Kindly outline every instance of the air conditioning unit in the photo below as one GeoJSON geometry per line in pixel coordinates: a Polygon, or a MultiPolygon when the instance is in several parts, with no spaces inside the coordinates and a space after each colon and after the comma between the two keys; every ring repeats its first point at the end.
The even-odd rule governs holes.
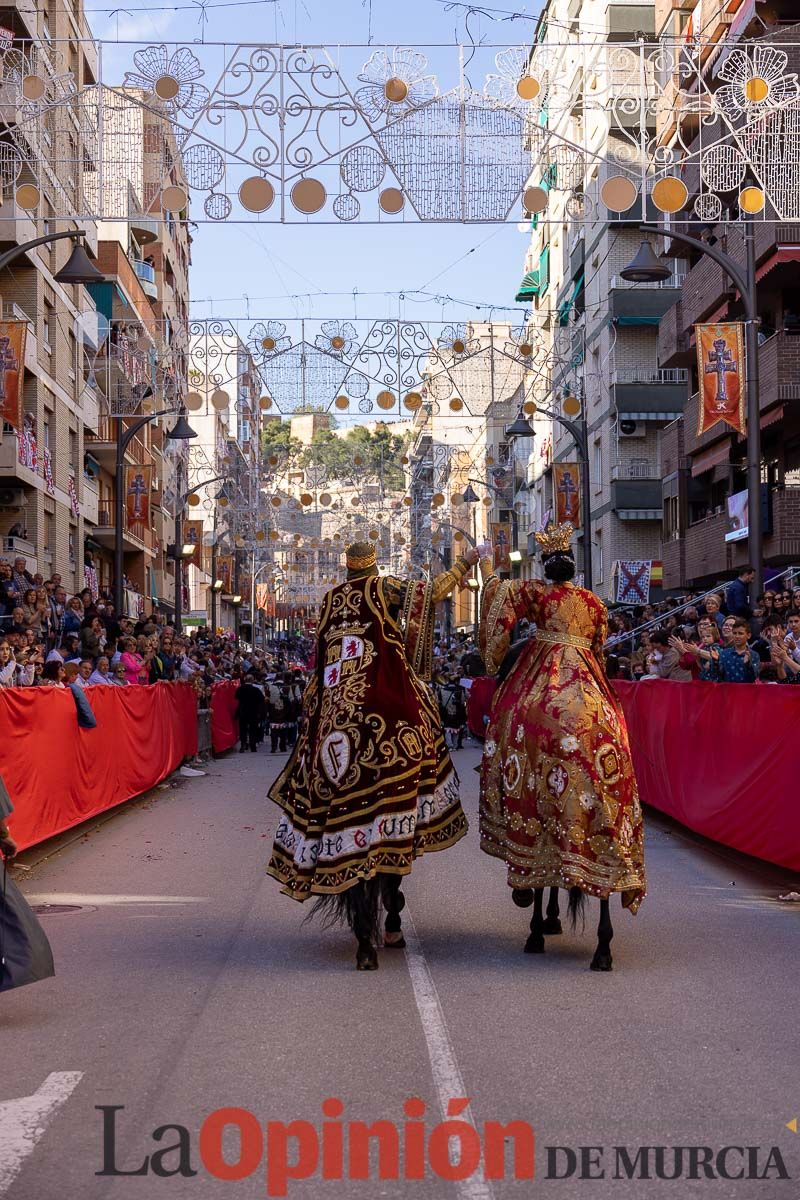
{"type": "Polygon", "coordinates": [[[5,488],[0,490],[0,508],[10,508],[15,509],[22,508],[25,503],[25,494],[23,490],[19,489],[11,489],[5,488]]]}
{"type": "Polygon", "coordinates": [[[620,439],[641,438],[646,437],[646,427],[644,423],[631,420],[620,419],[618,429],[620,439]]]}

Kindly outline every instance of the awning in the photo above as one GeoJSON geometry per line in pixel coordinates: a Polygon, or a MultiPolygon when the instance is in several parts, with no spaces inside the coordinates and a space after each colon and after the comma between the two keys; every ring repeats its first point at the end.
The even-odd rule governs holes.
{"type": "Polygon", "coordinates": [[[660,324],[661,318],[657,316],[626,316],[615,318],[614,323],[620,326],[632,326],[636,327],[647,326],[652,326],[656,327],[660,324]]]}
{"type": "Polygon", "coordinates": [[[563,301],[558,308],[558,322],[560,326],[566,326],[569,321],[569,315],[574,305],[576,299],[580,291],[584,287],[585,273],[582,269],[574,282],[570,296],[563,301]]]}
{"type": "Polygon", "coordinates": [[[515,298],[516,302],[522,302],[531,300],[538,296],[540,292],[539,273],[537,269],[526,273],[522,280],[515,298]]]}
{"type": "Polygon", "coordinates": [[[782,263],[800,261],[800,246],[782,246],[772,255],[770,259],[758,268],[756,274],[756,280],[759,281],[771,271],[776,266],[782,263]]]}
{"type": "Polygon", "coordinates": [[[538,272],[539,284],[539,295],[543,295],[549,286],[549,265],[550,249],[549,244],[543,248],[540,255],[538,272]]]}
{"type": "Polygon", "coordinates": [[[723,462],[729,462],[732,440],[729,436],[720,441],[692,458],[691,475],[695,477],[723,462]]]}
{"type": "Polygon", "coordinates": [[[762,415],[759,422],[761,430],[781,420],[784,415],[784,405],[778,405],[762,415]]]}

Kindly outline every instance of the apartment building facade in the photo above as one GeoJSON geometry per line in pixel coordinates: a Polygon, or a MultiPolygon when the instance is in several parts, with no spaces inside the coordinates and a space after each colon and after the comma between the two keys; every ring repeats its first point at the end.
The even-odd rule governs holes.
{"type": "MultiPolygon", "coordinates": [[[[548,193],[546,210],[531,217],[531,235],[516,301],[531,305],[527,341],[541,349],[546,366],[530,373],[527,391],[529,404],[574,417],[576,398],[587,427],[591,506],[589,522],[594,588],[605,599],[613,598],[617,560],[660,560],[662,511],[659,432],[682,411],[687,379],[685,366],[663,368],[657,355],[659,323],[680,294],[682,280],[679,262],[666,283],[637,290],[620,276],[640,245],[641,207],[616,215],[604,205],[600,189],[611,178],[646,163],[648,142],[655,133],[655,114],[646,99],[652,94],[653,79],[643,76],[637,46],[653,43],[655,24],[654,4],[606,3],[602,0],[550,0],[541,14],[530,58],[530,74],[558,82],[555,100],[539,119],[548,137],[533,141],[534,161],[530,183],[548,193]],[[644,146],[637,159],[636,139],[644,146]]],[[[579,451],[568,429],[540,412],[531,417],[536,436],[528,461],[529,519],[533,530],[554,510],[553,463],[579,461],[579,451]]],[[[578,537],[579,559],[584,553],[584,530],[578,537]]],[[[536,554],[532,531],[527,551],[536,554]]],[[[646,217],[659,216],[648,202],[646,217]]]]}
{"type": "MultiPolygon", "coordinates": [[[[709,257],[692,253],[684,261],[685,281],[679,301],[666,313],[659,330],[659,362],[664,369],[684,369],[689,377],[684,413],[662,434],[664,583],[666,588],[705,588],[733,575],[748,560],[747,538],[736,537],[729,510],[746,491],[746,439],[721,422],[698,437],[698,381],[694,327],[697,322],[744,319],[741,302],[723,271],[709,257]]],[[[800,291],[797,282],[797,265],[800,260],[800,224],[777,219],[769,209],[754,224],[759,332],[761,464],[765,578],[800,561],[800,291]]],[[[785,56],[783,75],[800,72],[800,15],[791,0],[766,5],[706,0],[702,25],[713,46],[704,54],[703,79],[710,93],[720,85],[719,68],[733,52],[752,54],[754,41],[785,56]]],[[[741,217],[732,194],[716,220],[701,228],[675,227],[713,241],[744,268],[745,248],[741,217]]],[[[674,102],[669,119],[664,111],[659,135],[666,146],[679,137],[689,146],[698,144],[698,105],[673,85],[674,102]]],[[[663,37],[690,34],[697,15],[695,7],[673,0],[658,0],[656,33],[663,37]]],[[[695,170],[687,175],[691,204],[700,184],[695,170]]]]}
{"type": "MultiPolygon", "coordinates": [[[[1,320],[25,325],[26,343],[20,378],[23,415],[19,428],[5,424],[0,445],[0,535],[4,558],[24,557],[31,574],[60,574],[68,591],[84,587],[84,533],[95,517],[96,499],[83,471],[84,440],[97,428],[99,415],[96,397],[84,382],[79,343],[84,321],[90,320],[94,304],[83,286],[61,286],[54,277],[70,255],[71,242],[65,240],[29,251],[0,273],[1,320]]],[[[38,237],[77,228],[69,214],[88,211],[84,200],[97,159],[96,133],[79,92],[97,78],[96,55],[80,1],[38,6],[24,1],[0,7],[0,24],[6,32],[0,57],[0,139],[4,151],[0,199],[0,253],[38,237]],[[40,104],[24,103],[23,81],[42,98],[40,104]]],[[[97,255],[97,230],[92,222],[81,221],[90,255],[97,255]]]]}

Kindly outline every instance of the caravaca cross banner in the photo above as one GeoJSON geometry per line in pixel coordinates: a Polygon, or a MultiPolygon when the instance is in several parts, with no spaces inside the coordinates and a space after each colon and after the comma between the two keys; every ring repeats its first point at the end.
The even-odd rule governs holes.
{"type": "Polygon", "coordinates": [[[203,536],[204,524],[202,520],[190,520],[185,522],[184,529],[184,540],[187,545],[191,544],[194,547],[192,555],[188,561],[193,564],[199,569],[203,569],[203,536]]]}
{"type": "Polygon", "coordinates": [[[580,528],[581,524],[580,487],[580,466],[576,463],[553,463],[553,482],[555,506],[555,524],[571,523],[574,528],[580,528]]]}
{"type": "Polygon", "coordinates": [[[224,555],[217,558],[217,578],[223,583],[222,592],[225,594],[231,594],[233,582],[233,557],[229,555],[224,555]]]}
{"type": "Polygon", "coordinates": [[[22,379],[24,363],[27,323],[22,321],[0,321],[0,413],[2,419],[21,432],[23,425],[22,402],[23,398],[22,379]]]}
{"type": "Polygon", "coordinates": [[[745,433],[745,378],[743,328],[742,323],[695,324],[700,399],[698,423],[698,437],[722,420],[741,433],[745,433]]]}
{"type": "Polygon", "coordinates": [[[152,465],[138,465],[126,467],[125,491],[126,503],[126,522],[128,527],[135,525],[150,526],[150,498],[152,478],[152,465]]]}
{"type": "Polygon", "coordinates": [[[494,548],[494,570],[509,570],[511,565],[510,556],[511,544],[509,524],[504,522],[491,523],[490,530],[491,541],[494,548]]]}

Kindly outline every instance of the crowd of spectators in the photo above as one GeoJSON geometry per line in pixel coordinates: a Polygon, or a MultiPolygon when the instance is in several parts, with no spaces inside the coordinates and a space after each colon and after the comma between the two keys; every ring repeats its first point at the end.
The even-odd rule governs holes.
{"type": "Polygon", "coordinates": [[[755,573],[745,566],[736,579],[700,599],[691,595],[633,609],[618,609],[610,614],[606,664],[609,677],[636,681],[664,679],[688,682],[694,680],[740,683],[800,684],[800,587],[769,587],[752,601],[749,590],[755,573]]]}

